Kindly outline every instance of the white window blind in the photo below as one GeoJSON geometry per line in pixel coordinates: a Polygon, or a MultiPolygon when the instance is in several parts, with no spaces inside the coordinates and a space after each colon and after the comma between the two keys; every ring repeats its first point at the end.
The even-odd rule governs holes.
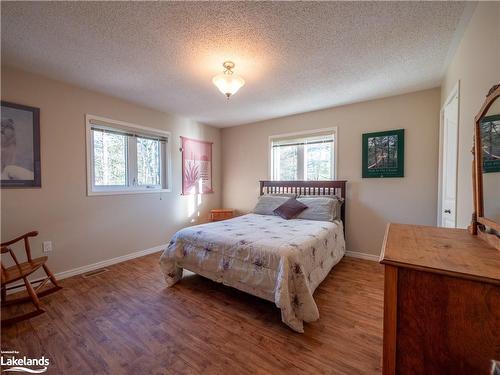
{"type": "Polygon", "coordinates": [[[326,132],[318,132],[297,136],[281,136],[271,137],[271,178],[274,180],[329,180],[334,179],[335,162],[334,158],[335,154],[335,134],[331,131],[326,132]]]}
{"type": "Polygon", "coordinates": [[[167,155],[168,134],[155,130],[111,120],[103,120],[90,117],[87,121],[88,157],[88,187],[89,193],[138,192],[166,190],[168,185],[168,153],[167,155]]]}

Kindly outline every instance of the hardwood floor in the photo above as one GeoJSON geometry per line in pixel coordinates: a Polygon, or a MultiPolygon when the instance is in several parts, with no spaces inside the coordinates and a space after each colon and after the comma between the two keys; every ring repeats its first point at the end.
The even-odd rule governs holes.
{"type": "Polygon", "coordinates": [[[19,350],[19,356],[38,357],[44,356],[50,359],[49,374],[211,374],[269,374],[292,373],[369,374],[381,372],[383,309],[383,268],[378,263],[345,257],[333,270],[314,294],[320,313],[320,320],[305,325],[305,334],[295,333],[281,322],[279,310],[271,303],[191,274],[171,289],[166,288],[158,266],[159,254],[154,254],[108,267],[109,271],[89,278],[78,276],[61,281],[64,290],[42,299],[42,307],[48,312],[29,321],[1,330],[1,350],[19,350]]]}

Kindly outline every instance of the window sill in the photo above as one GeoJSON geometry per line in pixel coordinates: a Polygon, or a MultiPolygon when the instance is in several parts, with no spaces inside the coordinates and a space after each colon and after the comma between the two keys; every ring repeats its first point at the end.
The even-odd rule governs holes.
{"type": "Polygon", "coordinates": [[[140,194],[162,193],[168,193],[172,192],[172,189],[145,189],[143,190],[125,190],[103,191],[87,191],[87,196],[92,196],[113,195],[119,195],[140,194]]]}

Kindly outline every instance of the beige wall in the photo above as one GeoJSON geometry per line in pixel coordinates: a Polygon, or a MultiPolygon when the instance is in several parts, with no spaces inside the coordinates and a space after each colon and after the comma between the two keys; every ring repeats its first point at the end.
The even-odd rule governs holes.
{"type": "Polygon", "coordinates": [[[440,88],[424,91],[287,117],[240,126],[222,129],[223,177],[223,205],[245,212],[252,209],[258,196],[258,180],[268,178],[268,137],[272,135],[337,126],[339,143],[338,178],[348,180],[347,197],[347,250],[352,251],[379,254],[387,222],[413,223],[436,225],[438,143],[440,88]],[[362,133],[405,128],[405,178],[361,179],[361,141],[362,133]]]}
{"type": "Polygon", "coordinates": [[[220,147],[220,130],[183,118],[146,108],[105,95],[2,66],[1,98],[8,101],[40,108],[41,120],[41,151],[42,189],[2,189],[1,194],[1,233],[2,241],[31,230],[37,230],[41,233],[33,243],[34,256],[41,255],[41,241],[53,240],[54,251],[49,254],[49,263],[55,272],[64,271],[167,243],[171,235],[178,229],[189,224],[193,218],[197,222],[208,217],[207,209],[220,205],[221,188],[220,147]],[[173,138],[172,157],[173,192],[159,193],[86,197],[85,113],[87,113],[169,131],[173,138]],[[193,217],[188,217],[189,201],[194,198],[180,196],[181,189],[179,139],[181,135],[214,141],[214,194],[202,196],[199,219],[196,211],[193,217]]]}
{"type": "Polygon", "coordinates": [[[489,89],[500,81],[500,2],[479,2],[460,42],[456,53],[446,71],[442,86],[441,104],[444,103],[457,81],[460,81],[459,118],[459,145],[457,199],[457,226],[466,227],[470,222],[473,209],[471,170],[472,156],[470,151],[472,146],[474,117],[478,112],[489,89]]]}
{"type": "Polygon", "coordinates": [[[472,121],[488,89],[500,80],[500,3],[479,3],[466,30],[443,81],[442,90],[435,89],[282,118],[220,130],[174,115],[163,113],[108,96],[10,68],[2,67],[2,99],[41,108],[42,189],[2,189],[1,234],[3,240],[32,229],[40,230],[40,235],[33,243],[33,253],[40,256],[42,240],[53,240],[54,246],[49,262],[56,273],[163,244],[180,227],[205,220],[209,209],[218,206],[233,207],[244,213],[252,209],[258,195],[258,180],[268,178],[268,136],[278,134],[337,126],[339,142],[338,179],[348,179],[347,222],[348,250],[375,254],[379,253],[386,222],[397,222],[436,225],[439,109],[457,81],[461,80],[457,219],[459,226],[466,227],[473,209],[470,173],[472,132],[472,121]],[[172,147],[173,167],[173,192],[167,193],[86,197],[85,125],[83,116],[87,113],[170,131],[176,144],[172,147]],[[188,214],[191,197],[180,197],[180,154],[177,150],[180,134],[214,141],[214,184],[216,194],[203,196],[201,205],[190,218],[188,214]],[[406,128],[405,178],[385,179],[361,179],[361,136],[363,132],[406,128]]]}

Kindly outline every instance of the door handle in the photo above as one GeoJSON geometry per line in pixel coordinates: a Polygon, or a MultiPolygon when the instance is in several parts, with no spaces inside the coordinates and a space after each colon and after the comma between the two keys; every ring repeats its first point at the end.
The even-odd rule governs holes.
{"type": "Polygon", "coordinates": [[[451,209],[445,209],[444,212],[445,213],[451,214],[451,209]]]}

